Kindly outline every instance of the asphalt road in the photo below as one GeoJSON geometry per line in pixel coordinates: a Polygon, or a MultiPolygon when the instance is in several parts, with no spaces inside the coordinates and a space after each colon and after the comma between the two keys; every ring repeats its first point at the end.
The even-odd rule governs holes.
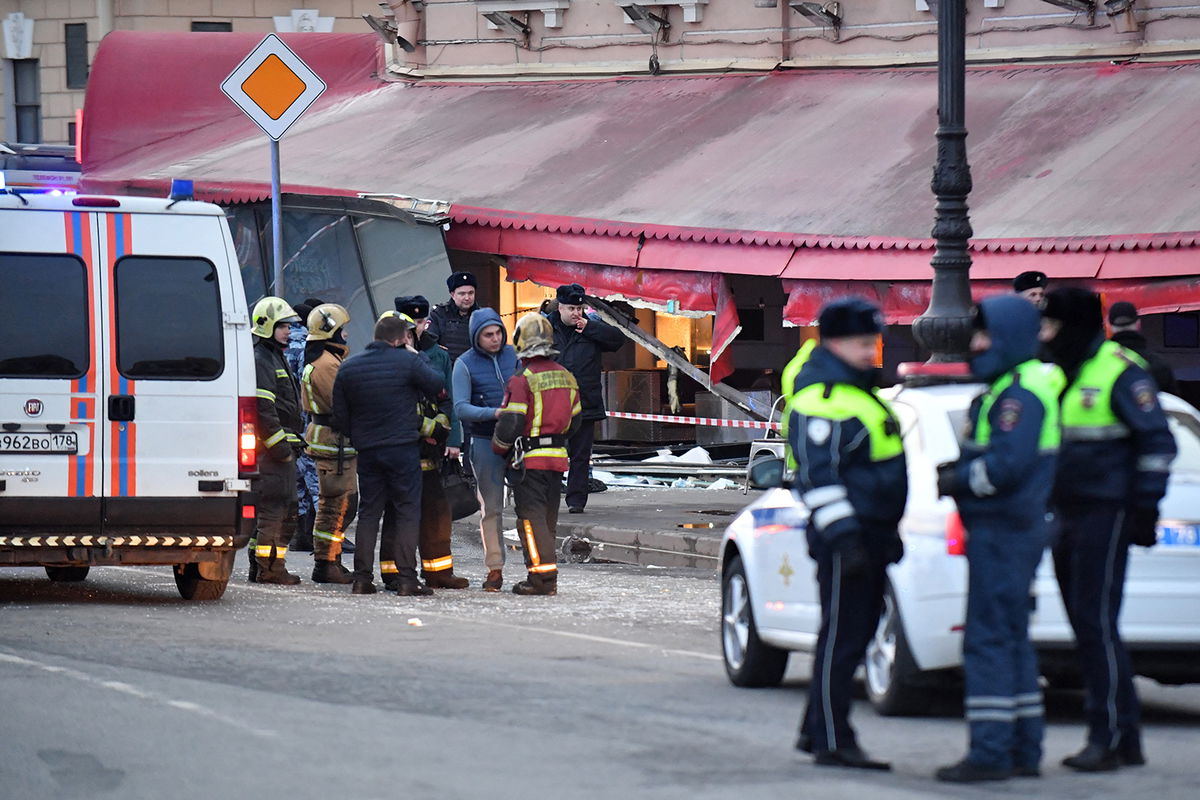
{"type": "MultiPolygon", "coordinates": [[[[244,583],[244,553],[224,601],[204,605],[181,602],[166,568],[95,568],[85,584],[49,584],[39,570],[0,570],[0,798],[498,798],[863,798],[964,797],[975,793],[1052,798],[1195,798],[1200,748],[1200,687],[1166,688],[1144,683],[1149,767],[1110,775],[1078,776],[1056,765],[1083,742],[1077,694],[1052,695],[1045,778],[965,789],[933,783],[931,770],[962,755],[966,729],[950,698],[941,713],[917,719],[884,719],[860,703],[854,714],[864,747],[895,762],[895,772],[868,774],[816,767],[791,747],[807,677],[807,659],[795,657],[784,688],[740,691],[727,684],[717,652],[718,585],[712,571],[596,564],[563,565],[559,597],[527,598],[478,591],[482,567],[477,543],[456,540],[456,558],[476,587],[429,598],[353,597],[342,587],[264,587],[244,583]]],[[[521,578],[519,555],[512,554],[506,580],[521,578]]],[[[307,556],[293,555],[294,570],[309,563],[307,556]]]]}

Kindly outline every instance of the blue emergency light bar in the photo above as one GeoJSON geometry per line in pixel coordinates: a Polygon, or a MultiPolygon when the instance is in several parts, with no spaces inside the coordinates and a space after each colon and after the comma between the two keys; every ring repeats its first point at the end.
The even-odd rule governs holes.
{"type": "Polygon", "coordinates": [[[194,181],[185,179],[172,179],[169,196],[170,200],[175,201],[194,200],[194,181]]]}

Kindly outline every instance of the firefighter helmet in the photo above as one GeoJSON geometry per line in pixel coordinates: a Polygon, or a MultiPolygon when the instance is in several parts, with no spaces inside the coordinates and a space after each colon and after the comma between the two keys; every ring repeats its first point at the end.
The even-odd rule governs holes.
{"type": "Polygon", "coordinates": [[[266,339],[273,338],[275,326],[282,323],[300,322],[300,318],[289,304],[283,299],[273,296],[262,297],[255,305],[251,317],[251,332],[258,337],[266,339]]]}
{"type": "Polygon", "coordinates": [[[393,310],[389,310],[380,314],[378,322],[386,318],[395,318],[400,320],[405,326],[405,330],[414,330],[417,326],[414,320],[406,314],[401,313],[393,310]]]}
{"type": "Polygon", "coordinates": [[[307,320],[308,333],[306,341],[318,341],[329,340],[350,321],[350,317],[346,309],[340,305],[329,303],[316,306],[309,314],[307,320]]]}
{"type": "Polygon", "coordinates": [[[526,359],[538,356],[553,357],[559,353],[554,347],[554,335],[553,328],[549,320],[540,313],[535,312],[524,315],[517,323],[513,337],[513,345],[519,358],[526,359]]]}

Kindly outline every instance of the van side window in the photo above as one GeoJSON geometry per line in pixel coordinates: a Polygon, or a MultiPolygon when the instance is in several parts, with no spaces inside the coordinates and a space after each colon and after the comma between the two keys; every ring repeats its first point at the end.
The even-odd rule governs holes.
{"type": "Polygon", "coordinates": [[[91,311],[88,305],[88,274],[84,262],[76,256],[65,254],[40,254],[0,253],[0,295],[4,300],[4,307],[0,314],[0,377],[73,379],[83,376],[89,368],[89,336],[91,311]]]}
{"type": "Polygon", "coordinates": [[[209,261],[198,258],[127,256],[115,264],[115,286],[118,371],[128,379],[179,379],[206,380],[218,377],[223,371],[223,329],[216,269],[209,261]]]}

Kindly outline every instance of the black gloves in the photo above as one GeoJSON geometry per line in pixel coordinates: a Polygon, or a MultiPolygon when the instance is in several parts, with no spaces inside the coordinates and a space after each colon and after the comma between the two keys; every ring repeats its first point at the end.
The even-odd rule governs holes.
{"type": "Polygon", "coordinates": [[[937,487],[939,496],[947,496],[952,497],[961,492],[962,486],[958,473],[958,462],[945,462],[937,466],[937,487]]]}
{"type": "Polygon", "coordinates": [[[840,557],[840,573],[844,576],[856,575],[866,571],[870,567],[871,557],[862,540],[862,535],[859,531],[854,532],[840,536],[835,543],[835,551],[840,557]]]}
{"type": "Polygon", "coordinates": [[[1157,506],[1141,508],[1135,508],[1129,513],[1125,523],[1130,534],[1130,540],[1133,544],[1144,547],[1154,546],[1157,542],[1157,532],[1156,527],[1159,515],[1157,506]]]}
{"type": "Polygon", "coordinates": [[[292,460],[293,456],[293,445],[286,438],[278,442],[268,448],[268,452],[272,459],[278,462],[286,462],[292,460]]]}
{"type": "Polygon", "coordinates": [[[905,551],[903,542],[898,533],[888,539],[883,554],[885,564],[895,564],[903,559],[905,551]]]}

